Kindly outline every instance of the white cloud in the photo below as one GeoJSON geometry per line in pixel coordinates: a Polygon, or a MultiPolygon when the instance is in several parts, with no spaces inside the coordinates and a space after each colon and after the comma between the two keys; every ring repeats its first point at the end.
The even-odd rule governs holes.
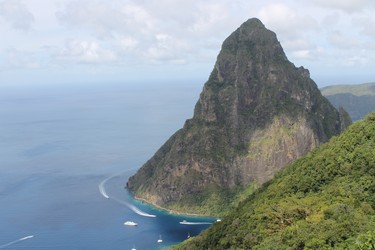
{"type": "Polygon", "coordinates": [[[365,35],[369,38],[373,40],[375,40],[375,18],[373,17],[373,13],[371,13],[370,16],[363,16],[357,17],[353,19],[353,23],[360,29],[361,34],[365,35]]]}
{"type": "Polygon", "coordinates": [[[340,10],[351,13],[361,11],[363,11],[370,7],[374,7],[375,3],[375,1],[373,0],[314,0],[315,3],[320,6],[338,10],[340,10]]]}
{"type": "Polygon", "coordinates": [[[183,52],[188,51],[189,47],[185,42],[174,37],[168,34],[161,33],[155,35],[155,43],[146,50],[143,54],[145,61],[150,61],[154,63],[167,62],[178,64],[183,64],[187,62],[183,52]]]}
{"type": "Polygon", "coordinates": [[[142,32],[147,33],[153,28],[155,21],[145,8],[139,5],[131,3],[124,3],[121,1],[114,1],[110,3],[106,1],[97,1],[76,1],[66,4],[63,10],[57,12],[57,17],[60,22],[61,23],[71,28],[79,30],[84,30],[90,32],[96,37],[108,39],[117,35],[125,35],[142,32]]]}
{"type": "Polygon", "coordinates": [[[212,32],[212,30],[216,30],[215,26],[219,24],[224,20],[228,19],[228,9],[223,5],[220,3],[217,2],[213,3],[204,3],[201,5],[197,5],[197,10],[194,15],[195,19],[192,20],[194,24],[190,25],[189,30],[194,33],[195,32],[200,32],[198,33],[205,32],[212,32]]]}
{"type": "MultiPolygon", "coordinates": [[[[188,47],[183,39],[171,35],[167,32],[174,33],[175,30],[164,31],[166,24],[165,20],[157,18],[157,13],[154,13],[144,6],[130,2],[114,1],[114,4],[109,4],[105,1],[95,1],[93,2],[71,2],[61,11],[57,15],[60,22],[72,29],[88,31],[96,39],[103,40],[112,45],[112,53],[109,59],[115,58],[123,63],[150,63],[171,62],[180,63],[183,61],[181,57],[188,47]]],[[[77,54],[68,56],[81,59],[75,61],[93,61],[101,54],[109,54],[101,52],[92,57],[93,53],[83,56],[84,52],[90,52],[85,46],[78,46],[79,50],[82,55],[77,54]]],[[[94,49],[96,49],[97,43],[94,49]]]]}
{"type": "Polygon", "coordinates": [[[312,55],[312,51],[311,51],[307,49],[303,50],[295,50],[291,52],[293,53],[291,53],[293,57],[300,59],[311,59],[315,57],[312,55]]]}
{"type": "Polygon", "coordinates": [[[286,53],[290,60],[299,62],[297,61],[316,60],[319,58],[321,51],[317,49],[318,47],[315,40],[311,40],[310,38],[311,33],[319,32],[320,28],[317,20],[309,14],[303,13],[299,11],[299,6],[295,4],[293,8],[290,4],[271,3],[260,8],[257,15],[265,24],[268,29],[270,29],[276,33],[286,53]]]}
{"type": "Polygon", "coordinates": [[[136,39],[132,37],[124,37],[119,39],[119,43],[122,50],[133,50],[139,45],[139,41],[136,39]]]}
{"type": "Polygon", "coordinates": [[[56,56],[57,61],[68,62],[94,64],[99,64],[112,63],[117,61],[117,56],[113,51],[106,49],[102,48],[97,42],[93,41],[88,41],[71,40],[67,41],[65,46],[56,56]]]}
{"type": "Polygon", "coordinates": [[[331,13],[330,13],[323,17],[322,21],[322,25],[324,25],[326,27],[330,27],[339,25],[340,22],[342,18],[340,12],[335,11],[331,13]]]}
{"type": "Polygon", "coordinates": [[[122,17],[126,20],[129,27],[136,25],[139,29],[140,27],[142,32],[146,32],[154,29],[156,21],[146,9],[136,4],[125,4],[124,6],[123,4],[121,11],[122,17]]]}
{"type": "Polygon", "coordinates": [[[300,38],[301,39],[291,39],[285,40],[282,44],[283,48],[287,51],[288,51],[290,56],[295,60],[295,59],[304,60],[313,60],[317,59],[320,53],[319,49],[317,49],[316,45],[312,44],[309,40],[300,38]]]}
{"type": "Polygon", "coordinates": [[[342,32],[336,30],[330,34],[329,39],[333,46],[344,49],[355,49],[361,46],[361,42],[355,37],[342,34],[342,32]]]}
{"type": "Polygon", "coordinates": [[[279,1],[273,0],[255,1],[233,0],[180,1],[168,0],[47,0],[0,0],[0,33],[5,34],[0,42],[0,57],[4,63],[6,58],[15,67],[52,67],[63,64],[65,69],[73,69],[79,64],[81,69],[88,64],[95,64],[97,69],[104,65],[103,70],[109,68],[114,71],[124,67],[111,67],[115,65],[126,65],[127,70],[131,71],[132,67],[144,67],[167,68],[174,64],[184,64],[189,68],[205,70],[213,65],[223,40],[243,22],[252,17],[258,17],[268,28],[276,33],[290,60],[296,64],[311,68],[318,72],[326,70],[330,66],[330,75],[340,71],[340,67],[357,64],[373,69],[375,36],[374,0],[321,0],[305,1],[291,0],[279,1]],[[26,34],[18,30],[29,30],[26,34]]]}
{"type": "Polygon", "coordinates": [[[356,67],[365,65],[367,64],[369,60],[368,58],[364,56],[359,55],[357,56],[351,56],[347,57],[343,60],[341,62],[342,65],[346,67],[351,67],[356,66],[356,67]]]}
{"type": "Polygon", "coordinates": [[[60,22],[60,23],[65,25],[69,28],[75,30],[80,30],[85,31],[85,33],[89,32],[99,37],[104,38],[112,36],[114,31],[123,25],[124,25],[124,21],[119,14],[120,12],[118,9],[117,12],[111,4],[106,4],[103,2],[94,1],[90,4],[89,2],[85,1],[73,1],[75,2],[70,2],[64,6],[64,9],[56,13],[57,18],[60,22]]]}
{"type": "Polygon", "coordinates": [[[282,43],[283,48],[293,50],[303,50],[308,49],[312,47],[314,47],[313,46],[310,41],[309,41],[305,39],[300,38],[298,39],[294,39],[288,40],[282,43]]]}
{"type": "MultiPolygon", "coordinates": [[[[214,38],[218,31],[223,32],[223,27],[227,22],[226,10],[223,3],[193,1],[192,4],[180,4],[173,1],[164,0],[157,2],[114,1],[110,4],[106,1],[94,0],[96,1],[76,1],[68,3],[57,13],[57,17],[61,24],[74,31],[83,30],[86,35],[93,36],[93,39],[105,40],[106,42],[113,43],[113,49],[118,50],[114,53],[123,57],[118,59],[126,63],[131,56],[133,62],[152,63],[161,63],[166,62],[179,64],[188,62],[194,49],[197,54],[210,39],[196,39],[211,34],[214,38]],[[187,9],[182,9],[181,5],[187,9]]],[[[218,43],[222,42],[221,38],[218,43]]]]}
{"type": "Polygon", "coordinates": [[[34,16],[20,0],[7,0],[0,2],[0,17],[1,17],[7,22],[15,29],[20,29],[18,30],[26,31],[30,30],[31,26],[34,21],[34,16]]]}
{"type": "Polygon", "coordinates": [[[296,10],[285,4],[274,3],[266,6],[260,9],[258,15],[263,22],[270,28],[279,33],[282,33],[283,36],[289,38],[301,37],[302,34],[308,31],[310,32],[318,28],[318,24],[316,20],[306,13],[302,13],[296,10]]]}
{"type": "Polygon", "coordinates": [[[35,69],[40,68],[40,64],[36,58],[36,53],[28,51],[22,51],[14,48],[10,48],[5,51],[5,59],[4,63],[1,68],[14,69],[35,69]]]}

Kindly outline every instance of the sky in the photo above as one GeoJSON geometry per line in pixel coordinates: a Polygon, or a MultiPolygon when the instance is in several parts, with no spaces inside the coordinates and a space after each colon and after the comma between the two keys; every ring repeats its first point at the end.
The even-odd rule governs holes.
{"type": "Polygon", "coordinates": [[[152,82],[192,80],[205,82],[210,74],[223,41],[247,19],[257,17],[271,30],[275,32],[289,59],[297,66],[303,66],[310,70],[311,77],[321,87],[334,84],[346,84],[375,82],[375,0],[264,0],[260,1],[250,0],[157,0],[0,0],[0,84],[38,84],[107,82],[117,82],[126,83],[148,81],[152,82]]]}

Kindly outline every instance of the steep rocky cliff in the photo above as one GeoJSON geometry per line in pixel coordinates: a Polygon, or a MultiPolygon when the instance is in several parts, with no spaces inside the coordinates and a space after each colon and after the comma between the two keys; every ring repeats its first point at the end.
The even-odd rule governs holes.
{"type": "Polygon", "coordinates": [[[339,113],[321,94],[315,83],[310,79],[309,71],[303,67],[297,68],[288,60],[274,32],[269,30],[257,19],[250,19],[243,24],[224,41],[213,70],[203,89],[195,108],[193,118],[186,121],[183,128],[176,132],[136,174],[129,179],[127,186],[138,197],[156,205],[184,212],[191,212],[217,214],[223,211],[238,198],[241,191],[252,188],[272,178],[277,171],[333,136],[339,134],[346,125],[341,122],[339,113]]]}

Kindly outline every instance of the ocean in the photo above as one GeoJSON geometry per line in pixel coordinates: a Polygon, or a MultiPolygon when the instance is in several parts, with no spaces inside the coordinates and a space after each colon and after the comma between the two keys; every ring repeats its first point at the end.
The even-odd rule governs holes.
{"type": "Polygon", "coordinates": [[[176,82],[170,81],[166,83],[130,83],[15,85],[0,86],[0,249],[152,249],[164,249],[202,231],[214,222],[214,218],[172,215],[135,200],[124,187],[128,178],[155,153],[158,148],[177,130],[182,127],[186,119],[192,117],[194,107],[202,87],[202,82],[176,82]],[[200,223],[192,225],[183,225],[178,222],[185,220],[200,223]],[[138,223],[135,227],[123,225],[126,220],[138,223]],[[159,238],[163,239],[163,243],[156,243],[159,238]]]}

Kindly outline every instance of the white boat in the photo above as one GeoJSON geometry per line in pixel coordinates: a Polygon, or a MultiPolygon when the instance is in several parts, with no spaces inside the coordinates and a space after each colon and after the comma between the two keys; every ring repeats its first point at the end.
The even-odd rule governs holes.
{"type": "Polygon", "coordinates": [[[130,250],[136,250],[135,246],[133,244],[133,248],[130,250]]]}
{"type": "Polygon", "coordinates": [[[130,221],[126,221],[125,223],[124,221],[124,225],[129,226],[138,226],[138,224],[134,222],[130,221]]]}
{"type": "Polygon", "coordinates": [[[157,243],[162,243],[163,241],[161,237],[161,236],[160,234],[158,241],[157,239],[157,243]]]}

